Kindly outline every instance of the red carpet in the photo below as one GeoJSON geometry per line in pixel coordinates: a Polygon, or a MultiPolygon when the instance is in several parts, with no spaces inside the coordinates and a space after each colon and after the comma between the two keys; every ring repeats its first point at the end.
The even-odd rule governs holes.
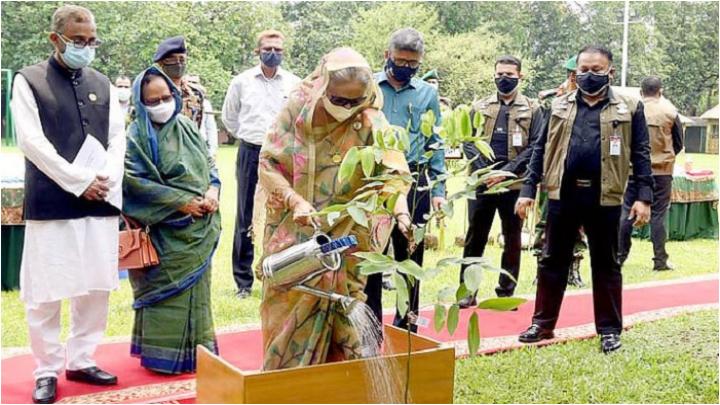
{"type": "MultiPolygon", "coordinates": [[[[193,375],[170,377],[154,374],[140,367],[138,359],[129,357],[129,343],[102,344],[98,349],[96,357],[99,366],[119,376],[119,385],[111,388],[90,386],[66,381],[62,376],[59,383],[59,398],[119,390],[153,384],[175,382],[192,379],[193,375]]],[[[714,279],[624,290],[623,299],[623,313],[627,315],[666,308],[713,303],[718,303],[718,281],[714,279]]],[[[22,355],[2,360],[2,403],[30,403],[33,384],[32,371],[35,363],[30,355],[22,355]]],[[[259,369],[262,363],[262,346],[260,330],[223,334],[219,336],[220,353],[224,359],[242,369],[259,369]]],[[[517,312],[498,312],[478,310],[481,336],[485,338],[516,335],[529,325],[533,309],[532,301],[521,306],[517,312]]],[[[576,326],[593,322],[592,295],[585,294],[566,296],[557,328],[576,326]]],[[[441,341],[464,340],[467,334],[465,326],[472,311],[464,310],[461,314],[460,325],[453,338],[445,331],[436,334],[431,327],[421,328],[419,333],[441,341]]],[[[432,310],[422,312],[423,317],[432,319],[432,310]]],[[[145,398],[149,400],[156,396],[149,394],[145,398]]],[[[390,323],[391,317],[387,316],[385,321],[390,323]]]]}

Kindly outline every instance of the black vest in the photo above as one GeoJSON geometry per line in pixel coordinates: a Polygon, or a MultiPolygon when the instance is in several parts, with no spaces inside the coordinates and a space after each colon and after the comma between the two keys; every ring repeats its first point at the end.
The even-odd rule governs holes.
{"type": "MultiPolygon", "coordinates": [[[[73,162],[87,136],[94,136],[106,150],[108,146],[110,85],[108,78],[91,68],[86,68],[73,72],[64,69],[52,56],[48,61],[26,67],[18,72],[26,79],[35,97],[44,134],[60,155],[69,162],[73,162]]],[[[57,220],[112,216],[118,215],[120,211],[106,202],[89,201],[64,190],[36,167],[33,163],[26,159],[24,217],[29,220],[57,220]]]]}

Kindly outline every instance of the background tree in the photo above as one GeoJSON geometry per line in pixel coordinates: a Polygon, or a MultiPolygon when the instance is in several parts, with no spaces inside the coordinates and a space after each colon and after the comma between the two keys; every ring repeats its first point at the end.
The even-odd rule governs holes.
{"type": "MultiPolygon", "coordinates": [[[[200,74],[215,108],[221,105],[229,82],[233,75],[257,63],[254,51],[256,33],[269,28],[281,29],[287,36],[285,66],[303,78],[314,69],[322,55],[337,46],[350,45],[364,55],[377,72],[384,66],[383,55],[390,32],[402,27],[414,27],[425,35],[427,56],[420,73],[437,67],[442,77],[441,92],[457,103],[470,103],[473,98],[492,91],[492,61],[503,52],[522,57],[527,77],[523,84],[526,95],[536,96],[538,91],[554,87],[564,80],[563,62],[582,46],[591,43],[608,46],[616,56],[615,64],[619,70],[622,64],[622,2],[591,1],[512,2],[209,2],[78,2],[94,11],[97,20],[100,38],[104,40],[93,66],[112,78],[119,74],[134,76],[150,64],[158,42],[172,35],[186,35],[190,59],[188,72],[200,74]]],[[[632,13],[629,42],[628,85],[637,87],[644,76],[657,75],[664,79],[667,95],[685,115],[698,115],[718,103],[718,2],[635,2],[630,3],[632,13]]],[[[2,2],[2,67],[14,70],[44,60],[53,49],[47,39],[52,13],[62,2],[2,2]]]]}
{"type": "MultiPolygon", "coordinates": [[[[426,53],[437,45],[435,41],[438,33],[437,29],[439,25],[436,11],[423,3],[401,2],[384,3],[380,6],[360,11],[351,24],[354,34],[350,45],[364,56],[374,70],[381,70],[384,65],[384,52],[387,48],[390,34],[399,28],[412,27],[422,33],[425,43],[426,53]]],[[[426,63],[421,69],[427,69],[426,63]]]]}

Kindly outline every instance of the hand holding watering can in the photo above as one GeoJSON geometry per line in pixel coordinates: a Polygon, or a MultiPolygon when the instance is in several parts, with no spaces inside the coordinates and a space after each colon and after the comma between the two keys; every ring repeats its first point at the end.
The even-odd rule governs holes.
{"type": "Polygon", "coordinates": [[[293,221],[297,224],[303,226],[312,226],[317,228],[317,219],[310,214],[316,212],[315,208],[312,205],[296,192],[292,192],[287,198],[287,206],[293,213],[293,221]]]}

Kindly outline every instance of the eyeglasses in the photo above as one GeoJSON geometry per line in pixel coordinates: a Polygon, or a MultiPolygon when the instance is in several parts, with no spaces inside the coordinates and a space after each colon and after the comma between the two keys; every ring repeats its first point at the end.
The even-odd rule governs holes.
{"type": "Polygon", "coordinates": [[[417,60],[413,60],[399,59],[395,58],[397,59],[392,59],[394,64],[401,67],[409,67],[414,69],[419,67],[421,64],[421,62],[417,60]]]}
{"type": "Polygon", "coordinates": [[[82,49],[87,46],[91,48],[96,48],[102,44],[102,40],[94,38],[88,41],[75,39],[75,40],[66,37],[62,34],[57,31],[56,33],[66,45],[70,45],[78,49],[82,49]]]}
{"type": "Polygon", "coordinates": [[[355,107],[361,104],[366,100],[366,96],[364,96],[352,99],[330,95],[328,95],[328,98],[331,103],[337,106],[342,106],[349,109],[350,108],[355,107]]]}
{"type": "Polygon", "coordinates": [[[144,103],[145,106],[149,106],[151,107],[156,106],[174,99],[175,98],[171,95],[167,95],[154,100],[146,100],[144,103]]]}

